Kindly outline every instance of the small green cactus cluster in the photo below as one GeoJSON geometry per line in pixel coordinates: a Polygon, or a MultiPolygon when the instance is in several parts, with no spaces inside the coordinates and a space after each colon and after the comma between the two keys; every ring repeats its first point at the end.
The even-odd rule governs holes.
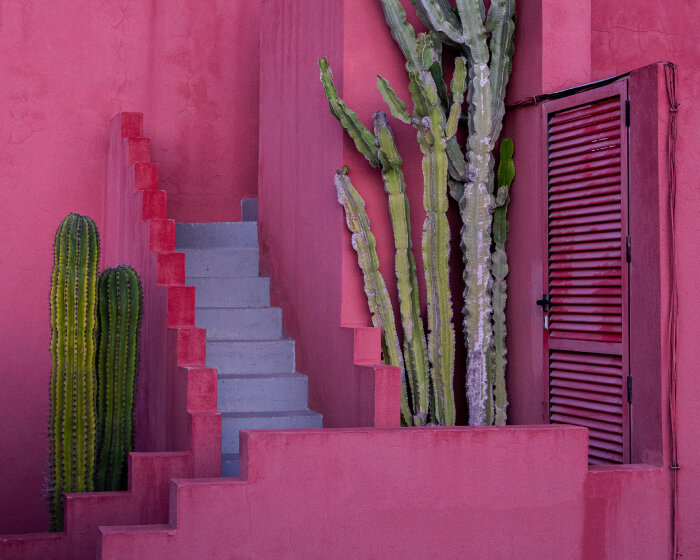
{"type": "Polygon", "coordinates": [[[427,299],[427,343],[420,311],[415,263],[411,245],[409,209],[400,157],[385,112],[374,113],[374,134],[367,130],[347,104],[338,97],[326,59],[319,60],[322,82],[332,112],[373,167],[381,167],[392,223],[396,250],[395,263],[404,348],[400,345],[390,300],[368,290],[384,285],[362,198],[350,183],[346,168],[336,175],[335,184],[353,234],[353,245],[358,252],[374,324],[382,329],[386,361],[402,369],[402,420],[405,425],[452,424],[456,422],[453,388],[455,341],[449,285],[449,227],[447,222],[448,192],[458,202],[463,224],[461,233],[465,286],[464,329],[467,348],[467,397],[472,425],[506,424],[505,364],[505,311],[507,263],[505,249],[509,188],[514,176],[512,140],[502,140],[498,190],[494,195],[494,148],[501,131],[506,86],[511,69],[514,23],[514,0],[493,0],[487,13],[481,0],[457,0],[456,10],[445,0],[411,0],[428,32],[416,34],[399,0],[381,0],[387,23],[406,60],[413,113],[382,76],[378,76],[377,86],[394,117],[415,127],[423,161],[425,219],[422,240],[427,299]],[[457,49],[450,87],[446,85],[442,50],[445,43],[457,49]],[[461,147],[455,134],[461,121],[468,123],[467,146],[461,147]],[[373,243],[358,244],[352,224],[361,226],[361,235],[373,243]],[[466,91],[468,104],[468,115],[461,116],[466,91]],[[362,262],[373,262],[371,267],[362,266],[362,262]]]}
{"type": "Polygon", "coordinates": [[[108,270],[98,279],[100,248],[98,231],[92,218],[73,213],[63,220],[56,233],[50,302],[52,335],[51,344],[52,368],[50,384],[50,489],[49,496],[52,531],[61,531],[63,527],[63,497],[66,492],[83,492],[98,489],[121,489],[123,485],[123,465],[126,454],[132,448],[134,379],[138,366],[138,345],[141,311],[141,288],[136,274],[127,267],[119,267],[116,274],[108,270]],[[110,475],[108,480],[96,475],[96,465],[110,475]],[[119,450],[110,442],[115,438],[120,439],[119,450]],[[98,330],[98,306],[102,312],[98,330]],[[117,284],[111,292],[108,286],[117,284]],[[97,340],[97,330],[103,335],[97,340]]]}

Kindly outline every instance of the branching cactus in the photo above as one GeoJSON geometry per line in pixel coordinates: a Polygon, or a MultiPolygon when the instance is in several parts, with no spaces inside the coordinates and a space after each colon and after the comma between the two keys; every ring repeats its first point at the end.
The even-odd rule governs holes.
{"type": "Polygon", "coordinates": [[[60,532],[63,527],[63,497],[66,492],[92,491],[96,452],[95,447],[96,421],[95,401],[96,395],[95,370],[95,332],[99,257],[100,251],[98,234],[94,221],[88,217],[73,213],[63,220],[56,233],[54,249],[54,265],[51,288],[51,345],[52,367],[50,386],[50,422],[49,426],[51,483],[50,494],[51,529],[60,532]]]}
{"type": "MultiPolygon", "coordinates": [[[[450,177],[450,193],[459,203],[462,220],[461,244],[463,252],[465,288],[464,328],[468,359],[467,368],[467,395],[471,425],[492,424],[495,420],[492,406],[492,377],[489,373],[494,341],[492,286],[494,281],[491,263],[493,213],[496,207],[494,192],[494,147],[501,130],[506,86],[510,74],[513,42],[515,0],[493,0],[486,15],[482,0],[456,0],[456,10],[445,0],[412,0],[419,17],[429,30],[427,41],[436,44],[441,41],[454,46],[466,57],[468,69],[468,135],[465,155],[456,140],[447,143],[450,177]]],[[[406,18],[405,11],[398,0],[381,0],[387,22],[395,39],[405,56],[413,93],[416,75],[424,81],[429,74],[434,81],[437,71],[425,72],[426,60],[414,55],[414,42],[419,41],[406,18]]],[[[418,101],[414,93],[414,105],[418,101]]]]}
{"type": "Polygon", "coordinates": [[[492,0],[487,14],[482,0],[456,0],[456,10],[445,0],[411,0],[429,32],[416,34],[399,0],[381,0],[387,24],[406,59],[413,113],[382,76],[378,76],[377,86],[394,117],[415,127],[423,158],[425,220],[422,243],[428,308],[427,365],[422,354],[424,334],[417,329],[417,281],[411,253],[408,209],[400,157],[384,112],[374,114],[374,138],[336,93],[326,59],[319,60],[323,84],[332,112],[373,167],[381,167],[389,202],[396,249],[396,270],[404,340],[405,378],[412,416],[410,424],[421,425],[428,421],[449,425],[456,423],[452,388],[454,364],[454,339],[448,269],[449,231],[446,215],[448,204],[447,191],[458,202],[463,224],[460,237],[464,264],[464,329],[468,360],[466,381],[470,425],[504,424],[506,416],[505,373],[505,294],[508,188],[512,179],[512,141],[504,141],[498,193],[494,193],[494,146],[501,132],[505,91],[512,66],[515,0],[492,0]],[[442,57],[443,43],[457,48],[452,83],[447,87],[442,57]],[[455,133],[461,121],[468,123],[467,146],[460,146],[455,133]],[[461,110],[467,90],[468,114],[462,119],[461,110]],[[425,386],[433,389],[426,399],[425,386]]]}
{"type": "Polygon", "coordinates": [[[128,453],[133,450],[134,424],[134,400],[139,361],[140,330],[142,314],[142,287],[138,275],[128,265],[104,270],[99,279],[99,336],[97,370],[97,433],[98,453],[95,480],[96,490],[127,490],[127,465],[128,453]]]}

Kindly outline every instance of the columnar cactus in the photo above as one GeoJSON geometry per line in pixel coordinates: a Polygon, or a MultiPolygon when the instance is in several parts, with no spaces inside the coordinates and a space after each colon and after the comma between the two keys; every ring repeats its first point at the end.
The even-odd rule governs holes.
{"type": "MultiPolygon", "coordinates": [[[[489,358],[494,351],[491,254],[492,244],[492,214],[497,205],[494,195],[494,147],[501,130],[504,107],[505,88],[510,74],[513,42],[515,0],[493,0],[484,21],[484,5],[480,0],[456,0],[456,10],[445,0],[412,0],[420,19],[431,30],[428,34],[434,43],[441,41],[453,45],[468,59],[468,98],[469,105],[467,158],[455,140],[446,144],[450,162],[450,193],[459,203],[462,220],[461,244],[463,252],[465,288],[464,327],[468,358],[467,369],[467,393],[471,425],[494,423],[493,409],[488,403],[492,401],[492,386],[489,374],[489,358]]],[[[406,57],[406,69],[412,77],[423,59],[412,54],[415,37],[412,27],[406,21],[405,11],[398,0],[381,0],[387,22],[397,43],[406,57]]],[[[418,78],[435,77],[436,72],[418,73],[418,78]]]]}
{"type": "MultiPolygon", "coordinates": [[[[430,423],[455,424],[453,385],[454,341],[448,268],[449,234],[446,213],[448,204],[447,191],[458,202],[463,224],[460,238],[464,263],[464,327],[467,350],[467,393],[471,425],[505,424],[505,277],[507,273],[505,247],[508,188],[513,177],[512,142],[504,140],[498,193],[494,193],[494,146],[500,134],[505,107],[504,95],[511,68],[514,24],[514,0],[493,0],[486,15],[482,0],[456,0],[456,9],[446,0],[411,0],[429,32],[416,34],[399,0],[381,0],[387,23],[405,58],[413,107],[412,114],[383,77],[378,76],[377,86],[394,117],[415,127],[423,159],[425,221],[423,231],[423,253],[428,309],[428,364],[424,360],[424,334],[419,330],[416,269],[411,254],[408,209],[400,157],[384,112],[374,114],[374,137],[337,95],[326,59],[321,59],[322,81],[332,112],[373,167],[381,167],[391,215],[396,248],[396,271],[404,339],[405,373],[412,417],[408,425],[430,423]],[[458,50],[450,89],[445,82],[442,55],[443,43],[454,46],[458,50]],[[455,138],[466,90],[468,103],[466,153],[455,138]],[[433,391],[426,399],[425,390],[428,384],[433,391]]],[[[405,420],[406,403],[401,402],[405,420]]]]}
{"type": "Polygon", "coordinates": [[[98,453],[95,480],[96,490],[125,490],[127,486],[127,463],[128,453],[133,450],[134,425],[134,403],[136,379],[138,373],[141,317],[142,313],[142,287],[138,276],[134,270],[126,265],[104,270],[99,279],[99,338],[97,368],[97,431],[98,453]]]}
{"type": "MultiPolygon", "coordinates": [[[[376,242],[370,228],[370,222],[365,210],[365,202],[352,184],[347,174],[349,170],[347,166],[336,173],[334,182],[339,203],[344,207],[347,225],[352,234],[352,245],[358,256],[358,262],[363,274],[365,291],[374,326],[381,329],[383,350],[388,364],[401,368],[403,381],[404,363],[395,323],[393,308],[387,291],[385,282],[379,270],[379,261],[376,251],[376,242]]],[[[411,425],[412,415],[409,407],[405,381],[402,382],[401,401],[402,422],[411,425]]]]}
{"type": "Polygon", "coordinates": [[[92,491],[96,452],[95,447],[96,420],[95,401],[96,395],[95,372],[95,332],[99,257],[100,251],[98,234],[94,221],[88,217],[73,213],[63,220],[56,233],[54,249],[54,265],[51,288],[51,343],[52,369],[50,385],[50,421],[49,425],[51,482],[50,495],[51,529],[59,532],[63,527],[63,497],[66,492],[92,491]]]}

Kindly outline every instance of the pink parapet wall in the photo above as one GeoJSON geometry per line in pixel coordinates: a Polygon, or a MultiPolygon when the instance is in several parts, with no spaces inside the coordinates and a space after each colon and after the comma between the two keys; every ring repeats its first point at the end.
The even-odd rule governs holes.
{"type": "Polygon", "coordinates": [[[0,260],[0,396],[0,471],[4,478],[0,490],[0,533],[40,530],[48,526],[48,512],[42,495],[48,460],[48,388],[50,369],[49,295],[53,237],[60,222],[72,210],[93,217],[101,233],[104,225],[104,181],[107,146],[105,125],[119,111],[144,110],[149,115],[146,134],[159,138],[153,146],[153,159],[160,164],[160,187],[169,193],[168,217],[185,221],[239,220],[241,198],[257,196],[258,15],[259,1],[134,0],[97,2],[86,0],[2,2],[0,21],[0,127],[3,147],[0,151],[0,234],[4,240],[0,260]]]}
{"type": "MultiPolygon", "coordinates": [[[[101,560],[140,558],[176,560],[194,558],[345,559],[466,558],[504,560],[583,559],[582,544],[586,523],[585,495],[587,434],[581,427],[542,427],[480,428],[355,429],[242,432],[241,480],[173,481],[170,523],[164,527],[102,527],[101,560]]],[[[633,556],[596,556],[618,560],[633,556]]]]}

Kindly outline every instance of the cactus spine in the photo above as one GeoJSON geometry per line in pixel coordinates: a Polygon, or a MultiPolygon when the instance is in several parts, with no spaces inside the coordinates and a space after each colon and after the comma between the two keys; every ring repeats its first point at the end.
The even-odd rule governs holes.
{"type": "Polygon", "coordinates": [[[51,483],[50,496],[51,527],[54,532],[63,529],[63,495],[67,492],[92,491],[95,460],[96,413],[95,408],[95,333],[99,255],[99,238],[95,223],[88,217],[73,213],[63,220],[56,233],[54,249],[54,264],[51,289],[51,343],[52,369],[50,385],[50,422],[49,426],[51,483]]]}
{"type": "Polygon", "coordinates": [[[104,270],[99,279],[99,345],[97,367],[97,388],[98,428],[97,432],[98,454],[95,481],[96,490],[127,490],[127,463],[128,453],[133,450],[134,398],[139,359],[139,339],[142,314],[142,287],[138,276],[134,270],[126,265],[104,270]]]}

